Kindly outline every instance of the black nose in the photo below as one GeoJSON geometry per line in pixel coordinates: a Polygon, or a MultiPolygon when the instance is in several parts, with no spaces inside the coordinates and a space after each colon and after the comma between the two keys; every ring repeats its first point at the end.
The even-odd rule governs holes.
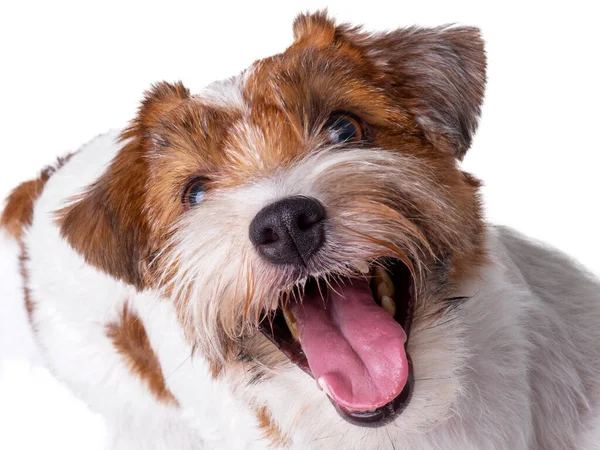
{"type": "Polygon", "coordinates": [[[283,199],[264,207],[255,217],[250,224],[249,235],[251,241],[259,252],[272,263],[279,264],[295,264],[306,265],[311,256],[323,245],[325,238],[325,232],[324,228],[325,210],[322,204],[314,198],[296,196],[283,199]]]}

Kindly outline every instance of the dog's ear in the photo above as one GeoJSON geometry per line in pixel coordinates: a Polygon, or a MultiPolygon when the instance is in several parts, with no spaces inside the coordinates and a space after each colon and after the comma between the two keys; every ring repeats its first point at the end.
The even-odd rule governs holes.
{"type": "Polygon", "coordinates": [[[125,282],[142,289],[145,285],[144,278],[145,268],[152,253],[152,243],[151,228],[145,213],[149,174],[148,161],[148,153],[153,145],[152,130],[174,108],[190,95],[182,83],[172,84],[162,82],[156,85],[147,92],[136,117],[122,135],[123,146],[102,175],[69,205],[58,212],[58,222],[61,234],[75,250],[81,254],[88,263],[125,282]]]}
{"type": "Polygon", "coordinates": [[[293,26],[293,33],[295,45],[311,46],[320,48],[332,45],[336,38],[336,33],[337,29],[334,21],[329,18],[325,9],[311,14],[307,13],[298,15],[294,21],[293,26]]]}
{"type": "Polygon", "coordinates": [[[461,159],[471,145],[472,136],[476,130],[483,100],[486,77],[486,61],[483,41],[477,28],[467,27],[441,27],[432,29],[418,28],[401,29],[388,33],[366,37],[360,43],[376,64],[389,78],[390,88],[394,91],[402,105],[410,110],[430,141],[437,147],[454,152],[457,158],[461,159]]]}
{"type": "Polygon", "coordinates": [[[410,111],[428,139],[437,147],[445,151],[450,151],[458,158],[462,158],[468,149],[477,126],[484,94],[486,75],[486,60],[483,41],[477,28],[470,27],[406,28],[384,33],[365,33],[359,28],[344,24],[337,26],[327,16],[325,12],[298,16],[294,24],[295,45],[332,46],[353,55],[358,51],[363,58],[371,62],[374,78],[385,83],[385,89],[390,92],[402,108],[410,111]]]}

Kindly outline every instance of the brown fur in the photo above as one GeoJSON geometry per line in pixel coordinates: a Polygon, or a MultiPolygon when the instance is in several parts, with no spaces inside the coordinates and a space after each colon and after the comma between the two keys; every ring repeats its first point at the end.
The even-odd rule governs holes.
{"type": "Polygon", "coordinates": [[[40,177],[23,183],[13,190],[7,200],[6,206],[0,219],[0,225],[6,229],[15,239],[21,239],[23,231],[26,226],[30,225],[33,217],[33,211],[34,203],[41,193],[45,184],[46,180],[40,177]]]}
{"type": "Polygon", "coordinates": [[[29,322],[35,331],[35,324],[33,320],[33,314],[35,306],[31,293],[29,285],[29,275],[27,267],[28,257],[27,249],[22,239],[24,231],[32,222],[35,203],[42,193],[45,186],[50,177],[66,163],[73,155],[72,153],[58,159],[54,165],[48,166],[41,171],[40,175],[36,178],[23,183],[14,189],[9,196],[6,202],[5,208],[0,219],[0,226],[5,228],[19,243],[20,250],[19,255],[19,269],[22,277],[23,285],[24,302],[29,322]]]}
{"type": "Polygon", "coordinates": [[[27,265],[29,258],[27,250],[24,244],[20,241],[19,245],[20,249],[19,258],[19,270],[22,278],[23,286],[24,303],[29,323],[33,330],[35,331],[36,327],[33,316],[35,306],[29,285],[29,272],[27,265]]]}
{"type": "Polygon", "coordinates": [[[271,414],[267,406],[261,406],[256,411],[256,415],[259,425],[263,432],[263,437],[271,442],[271,446],[274,448],[291,448],[291,442],[288,436],[282,433],[280,428],[275,421],[273,421],[271,414]]]}
{"type": "Polygon", "coordinates": [[[36,201],[43,191],[44,187],[46,183],[53,173],[60,169],[74,154],[69,154],[64,157],[59,158],[55,164],[45,167],[37,178],[30,180],[19,185],[12,191],[7,200],[4,210],[0,219],[0,226],[4,227],[14,238],[20,240],[22,236],[24,229],[32,223],[34,206],[36,201]]]}
{"type": "Polygon", "coordinates": [[[166,385],[160,364],[152,348],[145,329],[141,320],[129,307],[125,302],[119,321],[108,324],[106,328],[106,334],[112,341],[117,351],[124,359],[131,371],[139,376],[147,385],[149,389],[156,397],[160,401],[170,405],[177,406],[178,402],[166,385]]]}
{"type": "Polygon", "coordinates": [[[58,212],[58,222],[62,234],[76,250],[82,254],[88,263],[105,271],[117,278],[140,288],[148,284],[146,265],[152,258],[152,248],[156,249],[164,236],[164,229],[153,226],[152,218],[147,217],[145,209],[149,174],[150,170],[146,156],[153,145],[151,130],[167,112],[188,96],[187,90],[180,84],[158,83],[146,96],[137,118],[123,134],[122,139],[127,142],[106,171],[80,198],[74,200],[73,204],[58,212]]]}

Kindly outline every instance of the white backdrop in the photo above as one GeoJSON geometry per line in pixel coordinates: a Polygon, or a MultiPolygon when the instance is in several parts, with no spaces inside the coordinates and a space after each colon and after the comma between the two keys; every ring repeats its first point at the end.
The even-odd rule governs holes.
{"type": "MultiPolygon", "coordinates": [[[[34,176],[42,166],[107,129],[123,126],[133,115],[143,90],[156,80],[181,80],[195,92],[211,81],[233,75],[256,59],[284,50],[291,41],[291,24],[296,12],[326,7],[339,20],[365,24],[368,29],[378,30],[413,24],[428,25],[455,23],[480,26],[486,41],[489,64],[488,88],[480,128],[472,148],[464,162],[464,168],[483,180],[487,215],[491,221],[508,225],[552,244],[574,256],[595,272],[600,274],[600,220],[598,196],[600,192],[600,146],[598,136],[600,125],[600,36],[594,2],[508,1],[491,3],[479,1],[349,1],[203,2],[125,2],[5,1],[0,4],[0,198],[21,181],[34,176]]],[[[28,362],[31,350],[21,311],[7,277],[14,268],[0,255],[0,366],[0,449],[102,449],[104,434],[101,420],[90,413],[42,368],[28,362]]]]}

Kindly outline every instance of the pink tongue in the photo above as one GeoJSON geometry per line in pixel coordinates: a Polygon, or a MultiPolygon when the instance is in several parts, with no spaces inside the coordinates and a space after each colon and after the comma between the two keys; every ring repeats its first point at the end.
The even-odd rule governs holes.
{"type": "Polygon", "coordinates": [[[324,301],[319,291],[305,295],[302,303],[292,303],[291,308],[297,320],[302,347],[314,376],[322,386],[324,382],[331,397],[340,405],[348,409],[364,411],[380,407],[388,403],[400,394],[406,383],[408,375],[408,364],[404,347],[406,335],[402,327],[387,313],[375,303],[367,280],[355,279],[328,291],[328,298],[324,301]]]}

